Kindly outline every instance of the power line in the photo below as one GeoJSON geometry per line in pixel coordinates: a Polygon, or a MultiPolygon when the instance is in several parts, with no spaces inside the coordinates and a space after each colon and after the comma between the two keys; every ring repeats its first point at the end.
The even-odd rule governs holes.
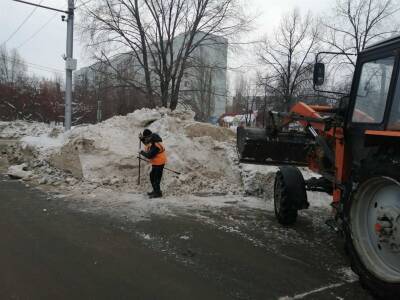
{"type": "MultiPolygon", "coordinates": [[[[18,2],[29,5],[46,9],[59,12],[64,14],[68,14],[69,12],[70,11],[63,10],[56,8],[43,5],[30,2],[22,0],[11,0],[17,2],[18,2]]],[[[72,1],[74,0],[70,0],[72,1]]]]}
{"type": "Polygon", "coordinates": [[[3,58],[8,61],[14,63],[21,65],[28,65],[29,67],[52,73],[59,73],[64,74],[64,71],[59,69],[54,68],[36,64],[34,63],[27,62],[20,59],[11,58],[5,55],[1,55],[0,58],[0,59],[4,59],[3,58]]]}
{"type": "Polygon", "coordinates": [[[77,61],[73,57],[73,44],[74,22],[74,13],[76,1],[74,0],[68,0],[68,10],[62,10],[52,7],[37,4],[23,0],[12,0],[14,1],[54,11],[60,12],[67,15],[66,22],[67,20],[67,40],[65,62],[66,60],[66,73],[65,80],[66,78],[65,93],[65,120],[64,124],[66,130],[71,130],[72,101],[72,86],[73,72],[76,68],[77,61]]]}
{"type": "MultiPolygon", "coordinates": [[[[84,6],[85,6],[89,3],[93,1],[94,0],[88,0],[82,3],[82,1],[83,0],[80,1],[81,3],[81,4],[75,7],[75,9],[79,9],[84,6]]],[[[78,3],[79,0],[77,1],[78,3]]]]}
{"type": "MultiPolygon", "coordinates": [[[[30,18],[34,13],[36,11],[37,7],[35,7],[27,16],[22,22],[16,29],[2,44],[5,44],[12,39],[15,35],[23,26],[30,18]]],[[[45,0],[41,0],[39,3],[39,6],[43,1],[45,0]]]]}
{"type": "Polygon", "coordinates": [[[27,39],[18,46],[15,48],[18,49],[20,48],[30,41],[46,27],[56,16],[57,14],[57,12],[51,16],[46,23],[45,23],[35,32],[27,39]]]}

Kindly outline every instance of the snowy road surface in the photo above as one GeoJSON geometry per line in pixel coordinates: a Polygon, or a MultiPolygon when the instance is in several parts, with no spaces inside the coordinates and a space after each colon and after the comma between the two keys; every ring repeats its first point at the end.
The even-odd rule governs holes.
{"type": "MultiPolygon", "coordinates": [[[[259,207],[253,198],[244,199],[213,196],[215,201],[220,201],[221,205],[207,206],[194,206],[181,210],[177,209],[179,202],[169,200],[172,208],[166,214],[160,213],[136,219],[123,218],[117,214],[105,214],[106,209],[91,210],[80,208],[80,202],[64,197],[46,194],[4,177],[0,177],[0,234],[1,238],[0,257],[0,299],[372,299],[360,286],[355,275],[349,269],[339,238],[322,224],[330,214],[325,208],[317,207],[300,215],[298,224],[293,228],[283,228],[276,223],[271,209],[259,207]],[[239,205],[248,202],[252,205],[239,205]]],[[[133,211],[136,202],[141,204],[137,209],[143,211],[143,204],[135,194],[128,208],[133,211]]]]}

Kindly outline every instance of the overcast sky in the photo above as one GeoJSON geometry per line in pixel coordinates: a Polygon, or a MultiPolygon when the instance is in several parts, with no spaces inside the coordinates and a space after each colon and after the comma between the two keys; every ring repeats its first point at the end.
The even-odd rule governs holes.
{"type": "MultiPolygon", "coordinates": [[[[33,14],[23,26],[13,35],[16,30],[32,11],[34,7],[9,0],[0,0],[0,45],[7,41],[7,48],[17,48],[19,52],[29,65],[29,71],[37,74],[41,76],[53,77],[55,72],[59,72],[63,75],[64,63],[62,56],[65,52],[66,28],[66,23],[61,21],[61,14],[39,8],[35,10],[33,14]]],[[[289,10],[295,7],[299,8],[303,13],[309,10],[314,13],[328,12],[331,8],[333,4],[333,0],[242,0],[245,4],[251,13],[256,13],[258,17],[254,26],[254,33],[246,36],[246,41],[260,39],[261,35],[272,30],[279,22],[280,17],[289,10]]],[[[75,43],[75,56],[78,60],[78,67],[84,66],[88,63],[88,59],[83,55],[82,45],[76,36],[75,43]]],[[[66,9],[67,5],[67,0],[27,0],[32,2],[55,7],[62,9],[66,9]]],[[[242,57],[236,57],[230,56],[229,65],[236,66],[238,61],[247,61],[246,54],[235,54],[242,57]]],[[[77,6],[87,0],[77,0],[77,6]]],[[[79,19],[79,10],[76,11],[77,16],[79,19]]]]}

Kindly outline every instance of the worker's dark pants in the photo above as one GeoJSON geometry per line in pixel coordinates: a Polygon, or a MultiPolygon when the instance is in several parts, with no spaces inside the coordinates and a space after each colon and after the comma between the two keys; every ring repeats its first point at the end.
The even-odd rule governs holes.
{"type": "Polygon", "coordinates": [[[160,185],[163,173],[164,165],[158,165],[160,166],[153,165],[150,174],[150,179],[153,189],[154,192],[158,194],[161,193],[160,185]]]}

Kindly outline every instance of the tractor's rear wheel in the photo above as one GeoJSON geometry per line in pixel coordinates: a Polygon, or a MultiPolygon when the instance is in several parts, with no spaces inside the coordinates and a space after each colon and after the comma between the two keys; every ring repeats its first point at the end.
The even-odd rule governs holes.
{"type": "Polygon", "coordinates": [[[274,186],[274,207],[275,215],[279,223],[283,225],[291,225],[295,223],[297,219],[298,211],[300,209],[308,207],[304,178],[298,168],[290,166],[281,167],[276,174],[274,186]]]}
{"type": "Polygon", "coordinates": [[[381,165],[374,170],[370,167],[363,170],[363,177],[357,189],[345,206],[345,221],[346,244],[353,270],[359,275],[361,283],[378,297],[388,299],[399,299],[400,295],[400,174],[400,168],[396,168],[392,165],[381,165]]]}

